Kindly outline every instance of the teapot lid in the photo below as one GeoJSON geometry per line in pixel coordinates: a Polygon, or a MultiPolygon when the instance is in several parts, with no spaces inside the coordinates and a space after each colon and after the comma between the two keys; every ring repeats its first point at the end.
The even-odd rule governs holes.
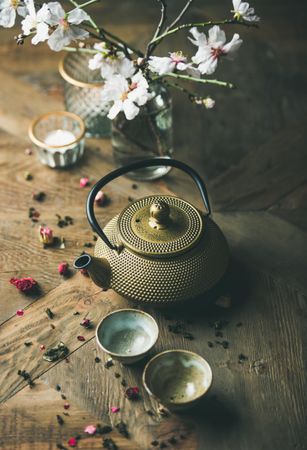
{"type": "Polygon", "coordinates": [[[191,249],[198,241],[201,235],[203,227],[203,220],[201,215],[195,207],[183,199],[174,196],[162,195],[155,195],[142,198],[130,204],[123,210],[118,219],[118,229],[121,241],[124,246],[135,252],[146,256],[165,257],[179,254],[191,249]]]}

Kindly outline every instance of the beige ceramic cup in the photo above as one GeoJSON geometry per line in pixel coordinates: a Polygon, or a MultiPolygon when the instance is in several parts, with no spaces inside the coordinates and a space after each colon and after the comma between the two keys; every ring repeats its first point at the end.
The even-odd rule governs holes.
{"type": "Polygon", "coordinates": [[[158,326],[154,318],[149,314],[137,309],[122,309],[111,312],[101,320],[96,329],[96,340],[99,347],[106,353],[112,357],[112,359],[117,360],[124,364],[133,364],[146,356],[154,346],[158,338],[159,331],[158,326]]]}
{"type": "Polygon", "coordinates": [[[148,393],[171,411],[178,411],[190,408],[202,398],[206,395],[212,383],[212,371],[207,361],[197,354],[193,352],[185,350],[170,350],[158,354],[149,361],[145,367],[143,374],[143,384],[148,393]]]}

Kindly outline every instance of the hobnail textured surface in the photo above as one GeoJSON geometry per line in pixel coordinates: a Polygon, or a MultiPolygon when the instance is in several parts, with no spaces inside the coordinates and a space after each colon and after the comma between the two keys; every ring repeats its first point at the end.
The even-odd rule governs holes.
{"type": "MultiPolygon", "coordinates": [[[[158,305],[167,305],[188,300],[201,294],[213,287],[220,279],[227,269],[229,255],[227,243],[219,227],[210,218],[204,218],[204,231],[198,243],[193,249],[175,257],[163,259],[141,256],[125,248],[120,254],[111,250],[99,237],[95,247],[95,257],[106,257],[111,266],[111,287],[121,295],[131,300],[158,305]]],[[[112,243],[119,245],[117,226],[118,215],[106,225],[104,231],[112,243]]]]}
{"type": "Polygon", "coordinates": [[[122,241],[125,246],[138,253],[148,255],[154,255],[161,257],[170,256],[185,251],[196,243],[200,236],[203,226],[203,222],[200,214],[193,206],[184,200],[174,196],[149,196],[140,199],[127,206],[120,215],[118,221],[118,228],[122,241]],[[169,223],[165,229],[153,229],[149,224],[151,204],[163,202],[169,206],[170,212],[169,223]]]}
{"type": "Polygon", "coordinates": [[[66,56],[63,63],[63,67],[68,76],[81,82],[88,83],[101,83],[101,87],[84,87],[78,86],[66,80],[64,88],[65,106],[68,111],[73,112],[81,117],[85,123],[88,137],[109,137],[111,133],[111,121],[106,117],[108,113],[108,109],[105,104],[101,101],[101,93],[103,88],[103,84],[100,72],[96,71],[91,71],[88,67],[88,61],[92,55],[79,54],[75,53],[71,53],[66,56]]]}

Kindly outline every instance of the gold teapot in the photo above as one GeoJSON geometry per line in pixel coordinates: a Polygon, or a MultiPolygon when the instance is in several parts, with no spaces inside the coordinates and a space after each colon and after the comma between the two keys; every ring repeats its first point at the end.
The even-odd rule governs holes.
{"type": "Polygon", "coordinates": [[[115,170],[98,181],[89,193],[86,209],[89,223],[98,236],[93,256],[84,253],[74,261],[74,268],[87,270],[95,284],[105,289],[111,288],[124,297],[134,301],[159,305],[169,305],[196,297],[212,288],[222,277],[228,267],[229,252],[226,240],[220,229],[210,216],[211,210],[206,188],[202,180],[195,170],[183,163],[174,159],[155,158],[138,162],[115,170]],[[202,212],[187,201],[176,196],[164,195],[151,195],[132,202],[118,215],[111,219],[102,231],[94,213],[94,201],[97,194],[105,185],[121,175],[141,168],[155,166],[171,166],[182,170],[192,177],[199,190],[207,212],[202,212]]]}

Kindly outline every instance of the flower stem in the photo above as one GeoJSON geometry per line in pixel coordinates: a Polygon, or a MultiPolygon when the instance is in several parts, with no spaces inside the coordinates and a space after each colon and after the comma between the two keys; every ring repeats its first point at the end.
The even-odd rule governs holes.
{"type": "Polygon", "coordinates": [[[142,52],[137,49],[136,49],[129,44],[128,44],[123,40],[122,39],[103,28],[100,27],[100,32],[104,35],[114,40],[119,44],[120,44],[124,47],[130,50],[137,55],[141,57],[145,56],[144,55],[142,52]]]}
{"type": "Polygon", "coordinates": [[[243,21],[239,21],[234,19],[224,19],[226,20],[214,21],[211,20],[206,22],[193,23],[189,23],[183,24],[175,28],[169,30],[158,36],[149,43],[152,44],[159,42],[166,37],[171,35],[183,29],[195,27],[205,27],[213,25],[221,25],[236,24],[245,26],[250,27],[254,27],[258,28],[258,25],[254,23],[248,23],[243,21]]]}
{"type": "Polygon", "coordinates": [[[184,87],[176,83],[170,82],[167,80],[163,80],[163,83],[168,86],[178,90],[186,94],[191,98],[199,96],[195,93],[193,93],[184,87]]]}
{"type": "Polygon", "coordinates": [[[160,35],[162,28],[163,27],[166,20],[167,5],[166,0],[157,0],[160,2],[161,8],[161,16],[153,37],[152,40],[148,43],[146,51],[146,60],[149,57],[156,45],[155,44],[151,44],[151,41],[153,40],[160,35]]]}
{"type": "Polygon", "coordinates": [[[177,24],[181,19],[187,11],[191,5],[193,1],[194,0],[188,0],[187,2],[179,14],[173,22],[166,28],[165,32],[169,31],[171,29],[177,25],[177,24]]]}
{"type": "MultiPolygon", "coordinates": [[[[104,39],[112,45],[120,49],[125,51],[127,58],[130,50],[139,56],[144,56],[143,53],[127,44],[127,43],[118,37],[103,28],[98,26],[94,20],[90,17],[89,22],[93,29],[97,32],[99,36],[94,37],[101,40],[104,39]],[[111,42],[109,39],[105,38],[108,37],[116,42],[111,42]]],[[[100,0],[89,0],[79,5],[75,0],[68,0],[77,8],[84,8],[96,2],[100,0]]]]}
{"type": "Polygon", "coordinates": [[[160,78],[167,77],[171,77],[184,80],[191,81],[204,84],[211,84],[218,85],[224,87],[230,88],[231,89],[235,87],[234,84],[227,82],[214,79],[206,79],[198,78],[186,75],[182,75],[177,73],[165,73],[165,74],[153,78],[153,80],[162,79],[160,78]]]}
{"type": "Polygon", "coordinates": [[[90,0],[86,2],[79,5],[78,7],[80,8],[84,8],[92,4],[97,2],[99,0],[90,0]]]}

